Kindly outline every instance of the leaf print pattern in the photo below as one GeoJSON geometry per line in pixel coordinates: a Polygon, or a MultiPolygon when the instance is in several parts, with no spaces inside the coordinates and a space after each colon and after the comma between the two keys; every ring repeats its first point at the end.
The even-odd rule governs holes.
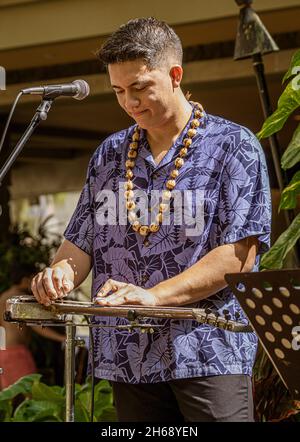
{"type": "MultiPolygon", "coordinates": [[[[206,114],[203,125],[198,130],[177,180],[176,189],[180,191],[189,190],[193,192],[198,189],[203,192],[204,210],[204,227],[202,232],[194,236],[188,236],[184,225],[176,225],[175,211],[170,210],[170,225],[163,225],[159,231],[149,237],[150,243],[146,248],[143,238],[132,230],[131,225],[120,225],[117,211],[114,225],[99,225],[96,221],[98,207],[97,194],[102,190],[114,192],[118,200],[119,184],[125,181],[125,161],[135,126],[114,134],[107,138],[95,152],[89,164],[86,182],[74,213],[65,232],[67,239],[92,256],[93,268],[92,299],[96,296],[97,292],[107,279],[112,278],[149,288],[184,271],[216,247],[253,235],[258,236],[260,254],[268,249],[270,238],[270,193],[264,153],[257,139],[248,129],[222,118],[206,114]],[[141,284],[142,275],[147,275],[148,282],[141,284]]],[[[95,373],[97,377],[121,382],[142,383],[159,382],[179,378],[235,373],[251,375],[257,347],[257,336],[253,333],[231,333],[189,320],[149,319],[144,322],[161,325],[152,335],[142,333],[138,330],[131,332],[116,329],[117,325],[128,324],[127,318],[96,317],[93,321],[111,328],[94,328],[96,367],[95,373]]],[[[186,127],[159,164],[155,164],[145,134],[141,129],[141,144],[134,173],[134,187],[150,194],[151,190],[162,191],[186,133],[186,127]]],[[[193,307],[208,308],[220,314],[226,308],[232,316],[238,311],[243,322],[247,323],[247,319],[232,292],[227,288],[203,300],[194,302],[193,307]]],[[[197,201],[193,197],[189,210],[191,214],[195,214],[197,201]]],[[[258,270],[259,256],[254,269],[258,270]]]]}

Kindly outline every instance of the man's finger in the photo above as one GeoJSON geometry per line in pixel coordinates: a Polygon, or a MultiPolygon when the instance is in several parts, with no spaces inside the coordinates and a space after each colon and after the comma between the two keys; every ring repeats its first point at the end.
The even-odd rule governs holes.
{"type": "Polygon", "coordinates": [[[138,297],[133,293],[131,291],[128,285],[127,286],[122,288],[115,293],[112,294],[106,297],[107,298],[96,297],[94,302],[97,304],[104,305],[108,305],[110,306],[115,305],[134,304],[138,303],[138,297]]]}
{"type": "Polygon", "coordinates": [[[37,285],[36,280],[38,275],[37,275],[32,279],[31,284],[31,289],[32,293],[36,299],[40,304],[41,300],[41,299],[37,289],[37,285]]]}
{"type": "Polygon", "coordinates": [[[63,276],[62,285],[63,291],[65,296],[72,291],[74,287],[74,283],[65,275],[63,276]]]}
{"type": "Polygon", "coordinates": [[[60,267],[57,267],[53,269],[52,275],[52,279],[54,287],[59,297],[60,297],[64,296],[63,283],[63,273],[60,267]]]}
{"type": "Polygon", "coordinates": [[[55,288],[52,280],[52,276],[53,270],[50,268],[46,268],[43,273],[43,277],[42,280],[45,291],[48,297],[49,298],[53,300],[57,299],[59,295],[55,288]]]}
{"type": "Polygon", "coordinates": [[[39,302],[44,305],[50,305],[50,300],[45,290],[43,283],[43,272],[40,272],[36,277],[36,288],[39,298],[39,302]]]}
{"type": "Polygon", "coordinates": [[[115,292],[107,296],[108,295],[104,296],[99,293],[101,292],[98,292],[94,301],[95,302],[101,301],[104,300],[113,299],[117,296],[121,295],[121,296],[130,292],[128,284],[124,284],[126,285],[123,287],[122,287],[115,292]]]}
{"type": "Polygon", "coordinates": [[[124,297],[117,296],[111,295],[105,298],[96,298],[95,301],[96,304],[104,306],[113,306],[125,304],[127,301],[124,300],[124,297]]]}
{"type": "Polygon", "coordinates": [[[103,297],[107,296],[109,292],[113,291],[117,291],[120,288],[127,286],[127,283],[116,281],[112,279],[109,279],[102,287],[97,294],[97,297],[103,297]]]}

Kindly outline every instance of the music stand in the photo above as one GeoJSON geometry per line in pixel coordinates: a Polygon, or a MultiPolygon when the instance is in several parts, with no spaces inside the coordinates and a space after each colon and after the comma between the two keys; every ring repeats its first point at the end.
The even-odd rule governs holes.
{"type": "Polygon", "coordinates": [[[226,274],[225,279],[246,314],[264,349],[281,379],[288,390],[295,399],[300,399],[300,270],[288,270],[275,270],[259,272],[226,274]]]}

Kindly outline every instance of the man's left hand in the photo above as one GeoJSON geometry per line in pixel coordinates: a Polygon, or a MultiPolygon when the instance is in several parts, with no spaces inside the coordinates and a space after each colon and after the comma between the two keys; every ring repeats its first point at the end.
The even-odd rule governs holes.
{"type": "Polygon", "coordinates": [[[153,293],[148,289],[144,289],[135,285],[117,281],[110,278],[103,286],[95,298],[94,303],[104,306],[132,305],[136,305],[153,306],[158,305],[157,299],[153,293]],[[110,294],[110,292],[114,292],[110,294]]]}

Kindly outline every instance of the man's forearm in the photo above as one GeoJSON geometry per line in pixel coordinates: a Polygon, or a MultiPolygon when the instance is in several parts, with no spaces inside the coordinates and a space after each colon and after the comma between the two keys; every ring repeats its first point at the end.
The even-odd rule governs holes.
{"type": "Polygon", "coordinates": [[[168,280],[161,282],[150,290],[156,296],[159,305],[174,306],[189,304],[205,298],[217,292],[227,286],[224,277],[226,273],[230,273],[251,271],[253,267],[257,250],[257,241],[254,236],[233,244],[224,245],[214,249],[192,266],[180,274],[168,280]]]}

